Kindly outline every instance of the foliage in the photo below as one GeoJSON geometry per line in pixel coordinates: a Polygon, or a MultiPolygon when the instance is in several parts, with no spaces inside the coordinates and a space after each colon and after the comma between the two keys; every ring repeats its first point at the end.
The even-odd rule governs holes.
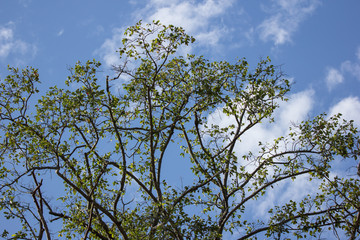
{"type": "Polygon", "coordinates": [[[12,73],[1,82],[0,108],[1,150],[0,166],[1,192],[0,209],[4,217],[22,226],[17,231],[4,230],[2,237],[9,239],[75,238],[88,239],[221,239],[225,234],[236,239],[279,238],[284,237],[307,238],[320,235],[329,228],[336,234],[346,234],[351,240],[359,236],[360,209],[359,174],[351,177],[337,176],[332,171],[332,163],[340,159],[353,166],[358,155],[358,133],[352,122],[343,121],[340,115],[327,118],[325,114],[301,123],[292,129],[288,135],[267,144],[260,143],[258,152],[239,153],[241,143],[254,127],[268,120],[272,121],[275,111],[290,89],[289,83],[278,68],[272,65],[269,59],[261,60],[255,70],[251,71],[246,60],[242,59],[233,64],[224,61],[214,62],[193,55],[179,56],[178,49],[194,42],[194,38],[186,34],[182,28],[162,25],[158,22],[145,25],[140,22],[126,31],[119,54],[123,64],[114,67],[115,76],[102,81],[97,79],[101,64],[95,60],[76,64],[66,82],[67,89],[52,87],[36,101],[40,76],[35,68],[9,69],[12,73]],[[296,184],[302,176],[318,185],[317,192],[306,195],[302,201],[289,201],[270,208],[264,219],[254,220],[248,210],[251,203],[264,201],[269,193],[281,183],[296,184]],[[172,170],[168,167],[173,161],[181,162],[192,170],[185,177],[188,181],[184,184],[171,183],[167,178],[172,170]],[[219,112],[231,118],[231,123],[224,126],[209,122],[209,114],[219,112]]]}

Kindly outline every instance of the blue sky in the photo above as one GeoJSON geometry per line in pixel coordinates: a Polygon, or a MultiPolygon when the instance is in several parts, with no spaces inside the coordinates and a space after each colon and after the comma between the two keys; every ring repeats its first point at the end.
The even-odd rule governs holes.
{"type": "MultiPolygon", "coordinates": [[[[195,45],[181,51],[194,53],[213,60],[226,60],[232,62],[239,58],[247,58],[254,68],[259,59],[269,56],[275,65],[281,65],[283,70],[294,83],[289,102],[284,104],[276,113],[276,123],[270,126],[266,125],[257,127],[247,139],[245,149],[250,150],[260,141],[266,141],[285,134],[291,122],[298,122],[323,112],[331,114],[342,112],[345,118],[356,120],[355,125],[360,126],[360,4],[360,0],[270,0],[266,1],[206,0],[199,1],[183,0],[135,0],[123,1],[107,0],[103,1],[79,0],[46,1],[42,0],[0,0],[0,79],[7,75],[6,69],[7,65],[20,67],[31,66],[38,68],[43,85],[40,89],[45,93],[47,88],[54,85],[63,86],[70,68],[79,60],[84,61],[94,58],[102,62],[104,74],[110,72],[111,66],[119,61],[116,51],[119,48],[124,30],[140,20],[147,22],[159,19],[162,23],[182,26],[197,39],[195,45]]],[[[226,117],[214,114],[208,119],[225,125],[230,121],[226,117]]],[[[260,203],[258,207],[266,209],[269,202],[277,197],[275,190],[269,197],[267,202],[260,203]]],[[[287,190],[284,195],[295,197],[297,193],[287,190]]],[[[299,183],[298,189],[308,189],[309,185],[299,183]]]]}

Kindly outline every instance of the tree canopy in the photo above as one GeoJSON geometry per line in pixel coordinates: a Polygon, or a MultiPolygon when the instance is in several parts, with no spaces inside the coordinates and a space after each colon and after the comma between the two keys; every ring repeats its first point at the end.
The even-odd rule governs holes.
{"type": "Polygon", "coordinates": [[[286,101],[291,85],[279,68],[273,65],[269,59],[261,60],[253,71],[245,59],[241,59],[233,64],[225,61],[210,61],[201,56],[191,55],[181,56],[178,50],[196,41],[181,28],[156,22],[147,25],[140,22],[126,30],[119,52],[121,63],[113,68],[113,76],[101,76],[101,64],[95,60],[76,64],[71,70],[64,89],[53,86],[41,97],[38,88],[40,84],[38,70],[30,67],[23,69],[9,68],[11,73],[0,82],[0,127],[1,131],[0,154],[0,212],[12,227],[0,233],[4,239],[115,239],[222,239],[225,235],[230,239],[273,239],[318,237],[327,232],[337,237],[345,236],[355,240],[360,234],[360,195],[359,186],[360,168],[357,164],[359,134],[352,121],[342,120],[341,115],[331,116],[321,115],[293,126],[287,135],[268,143],[260,143],[255,153],[239,147],[256,125],[274,121],[274,112],[282,101],[286,101]],[[313,181],[315,187],[299,201],[292,199],[269,208],[262,219],[254,219],[248,209],[251,204],[266,200],[267,195],[283,182],[292,185],[299,181],[313,181]],[[170,170],[168,166],[175,161],[190,167],[183,182],[174,183],[168,180],[170,170]],[[215,112],[225,114],[231,121],[225,125],[209,122],[209,116],[215,112]],[[332,165],[336,160],[352,167],[347,175],[337,175],[332,165]]]}

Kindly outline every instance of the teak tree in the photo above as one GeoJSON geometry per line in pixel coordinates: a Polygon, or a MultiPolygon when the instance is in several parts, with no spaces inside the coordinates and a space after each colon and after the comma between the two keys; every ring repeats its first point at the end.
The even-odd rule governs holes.
{"type": "Polygon", "coordinates": [[[352,122],[343,120],[340,115],[331,117],[322,115],[293,127],[289,134],[266,144],[259,143],[259,151],[240,154],[239,143],[246,140],[244,133],[250,133],[255,126],[267,120],[273,121],[274,110],[285,100],[290,86],[278,67],[274,67],[268,59],[260,61],[254,70],[250,71],[246,60],[242,59],[233,64],[224,61],[214,62],[193,55],[179,56],[177,49],[194,42],[194,38],[186,34],[182,28],[155,22],[146,25],[140,22],[126,30],[119,56],[123,64],[114,67],[114,76],[98,80],[99,62],[89,61],[85,64],[77,63],[66,81],[67,89],[51,87],[44,96],[38,97],[39,73],[31,67],[21,70],[10,68],[11,74],[1,82],[0,107],[1,149],[0,162],[0,209],[4,219],[2,237],[6,239],[133,239],[221,239],[225,236],[235,239],[260,239],[309,238],[319,236],[325,231],[353,239],[359,236],[360,211],[359,170],[356,163],[358,153],[359,135],[352,122]],[[315,188],[300,201],[290,200],[270,208],[263,219],[254,219],[246,210],[252,201],[265,201],[268,191],[273,191],[279,183],[295,184],[301,175],[301,181],[313,181],[315,188]],[[191,169],[184,177],[186,183],[170,184],[163,171],[173,171],[164,166],[171,161],[182,162],[191,169]],[[358,171],[351,176],[335,176],[332,172],[332,162],[340,159],[358,171]],[[220,112],[231,118],[231,123],[225,126],[211,123],[208,118],[213,112],[220,112]]]}

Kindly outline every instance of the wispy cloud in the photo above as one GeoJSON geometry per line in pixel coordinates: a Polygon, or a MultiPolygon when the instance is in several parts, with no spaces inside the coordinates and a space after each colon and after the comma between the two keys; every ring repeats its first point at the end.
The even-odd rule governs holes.
{"type": "Polygon", "coordinates": [[[359,80],[360,80],[360,61],[356,62],[352,62],[348,60],[342,63],[340,68],[342,72],[346,73],[350,73],[351,75],[355,77],[359,80]]]}
{"type": "Polygon", "coordinates": [[[326,83],[329,91],[330,91],[336,86],[339,84],[343,83],[344,79],[343,74],[338,70],[334,68],[328,68],[326,78],[326,83]]]}
{"type": "Polygon", "coordinates": [[[60,29],[62,30],[58,31],[57,36],[62,36],[64,33],[64,29],[60,29]]]}
{"type": "Polygon", "coordinates": [[[11,22],[4,26],[0,26],[0,59],[5,59],[11,55],[15,55],[16,61],[16,62],[20,63],[23,61],[23,57],[27,55],[34,56],[36,53],[37,49],[35,45],[31,44],[19,39],[16,39],[14,35],[14,24],[11,22]],[[17,56],[21,56],[21,58],[19,57],[17,56]]]}
{"type": "Polygon", "coordinates": [[[360,48],[359,46],[355,54],[357,58],[355,61],[353,61],[347,60],[341,63],[339,68],[328,67],[325,80],[329,91],[330,91],[336,86],[344,82],[345,80],[345,74],[349,74],[354,77],[358,80],[360,81],[360,48]]]}
{"type": "Polygon", "coordinates": [[[18,0],[19,3],[24,7],[28,7],[29,5],[30,3],[31,5],[32,0],[18,0]]]}
{"type": "Polygon", "coordinates": [[[298,30],[300,23],[306,19],[311,13],[313,13],[320,3],[320,0],[273,0],[272,6],[267,10],[271,15],[266,19],[258,26],[258,30],[260,35],[260,39],[264,41],[273,41],[275,45],[280,45],[292,41],[292,35],[298,30]]]}
{"type": "MultiPolygon", "coordinates": [[[[150,0],[147,4],[134,13],[133,17],[135,22],[141,19],[148,23],[157,20],[166,25],[171,24],[183,27],[188,34],[192,35],[197,39],[197,43],[202,45],[211,46],[217,45],[228,30],[221,24],[221,20],[213,21],[215,19],[221,17],[232,4],[234,0],[206,0],[200,1],[182,0],[150,0]]],[[[119,56],[115,51],[121,46],[121,42],[125,28],[114,28],[113,31],[112,37],[105,40],[101,47],[94,52],[99,55],[100,55],[107,66],[116,65],[119,63],[119,56]]]]}
{"type": "Polygon", "coordinates": [[[182,26],[187,32],[195,37],[201,44],[212,45],[216,45],[227,30],[221,23],[221,21],[211,21],[219,17],[221,17],[232,4],[234,0],[214,0],[192,1],[188,0],[184,1],[176,0],[151,0],[145,8],[140,12],[138,17],[145,16],[145,20],[149,22],[153,20],[159,20],[165,24],[172,24],[178,26],[182,26]]]}

